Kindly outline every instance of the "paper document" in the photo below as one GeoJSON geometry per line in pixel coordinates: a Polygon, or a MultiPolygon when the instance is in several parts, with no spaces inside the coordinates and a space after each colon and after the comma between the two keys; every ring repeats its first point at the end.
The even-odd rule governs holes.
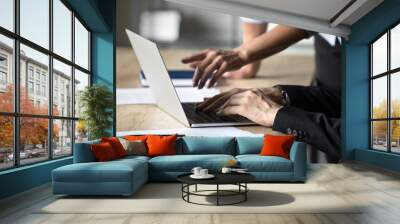
{"type": "MultiPolygon", "coordinates": [[[[174,86],[179,87],[192,87],[193,85],[193,80],[191,79],[172,79],[172,82],[174,86]]],[[[140,79],[141,86],[144,87],[148,87],[149,85],[147,80],[145,79],[140,79]]]]}
{"type": "MultiPolygon", "coordinates": [[[[117,89],[117,105],[138,104],[156,104],[155,98],[153,96],[152,92],[150,88],[131,88],[129,89],[117,89]]],[[[204,98],[209,98],[216,95],[221,92],[217,89],[213,88],[207,89],[202,89],[200,90],[196,88],[190,87],[181,87],[179,88],[175,88],[177,92],[179,98],[182,103],[193,103],[200,102],[204,101],[204,98]]]]}
{"type": "Polygon", "coordinates": [[[211,127],[209,128],[190,128],[172,129],[150,130],[128,131],[117,132],[117,136],[136,135],[146,135],[150,134],[159,135],[169,135],[176,134],[190,136],[198,136],[221,137],[259,137],[264,135],[262,134],[255,134],[248,131],[245,131],[235,127],[211,127]]]}

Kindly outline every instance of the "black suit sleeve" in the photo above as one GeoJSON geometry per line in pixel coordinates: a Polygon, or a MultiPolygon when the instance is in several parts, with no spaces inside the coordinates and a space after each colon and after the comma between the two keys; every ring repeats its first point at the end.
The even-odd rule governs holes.
{"type": "Polygon", "coordinates": [[[319,149],[324,152],[333,160],[339,160],[341,156],[340,145],[341,145],[340,130],[340,119],[336,118],[328,118],[325,114],[316,112],[310,112],[291,106],[286,106],[279,110],[274,121],[273,130],[296,135],[297,140],[303,141],[319,149]]]}
{"type": "Polygon", "coordinates": [[[339,92],[329,89],[320,87],[312,86],[286,85],[278,85],[277,87],[284,91],[287,95],[289,101],[288,105],[292,106],[308,111],[313,112],[322,113],[329,117],[335,117],[337,118],[341,116],[341,96],[339,92]]]}

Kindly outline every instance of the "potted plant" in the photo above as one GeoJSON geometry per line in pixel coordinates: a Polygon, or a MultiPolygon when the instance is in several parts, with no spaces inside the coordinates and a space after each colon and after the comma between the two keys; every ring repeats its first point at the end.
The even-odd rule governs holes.
{"type": "Polygon", "coordinates": [[[111,118],[113,114],[113,94],[107,86],[100,84],[95,84],[87,88],[80,92],[79,104],[81,111],[81,119],[84,120],[79,122],[80,126],[84,125],[87,129],[87,133],[89,140],[97,139],[103,137],[110,136],[109,129],[112,125],[112,121],[111,118]]]}

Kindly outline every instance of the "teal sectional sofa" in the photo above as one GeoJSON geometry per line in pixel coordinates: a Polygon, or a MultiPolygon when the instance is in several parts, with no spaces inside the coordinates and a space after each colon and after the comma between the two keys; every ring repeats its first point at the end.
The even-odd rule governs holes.
{"type": "Polygon", "coordinates": [[[75,144],[74,163],[66,166],[60,167],[52,171],[52,185],[54,194],[81,195],[132,195],[142,186],[149,181],[153,182],[176,181],[176,177],[181,174],[190,172],[193,167],[199,166],[208,169],[212,172],[218,172],[230,160],[236,160],[241,167],[246,169],[256,177],[256,181],[263,182],[305,182],[307,165],[306,158],[306,145],[301,142],[293,142],[290,153],[290,159],[272,156],[262,156],[258,155],[263,144],[263,137],[201,137],[185,136],[177,139],[177,155],[152,157],[140,156],[129,156],[121,159],[105,162],[96,162],[89,145],[99,142],[95,141],[75,144]]]}

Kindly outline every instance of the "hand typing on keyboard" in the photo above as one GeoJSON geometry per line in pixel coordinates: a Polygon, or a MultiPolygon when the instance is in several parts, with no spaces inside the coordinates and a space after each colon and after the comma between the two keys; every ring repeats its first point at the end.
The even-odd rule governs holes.
{"type": "Polygon", "coordinates": [[[219,94],[203,102],[197,106],[197,109],[209,113],[215,113],[220,116],[235,115],[240,115],[254,122],[271,128],[277,113],[282,106],[286,104],[285,98],[282,95],[280,89],[276,87],[271,88],[257,89],[234,89],[230,91],[219,94]]]}

